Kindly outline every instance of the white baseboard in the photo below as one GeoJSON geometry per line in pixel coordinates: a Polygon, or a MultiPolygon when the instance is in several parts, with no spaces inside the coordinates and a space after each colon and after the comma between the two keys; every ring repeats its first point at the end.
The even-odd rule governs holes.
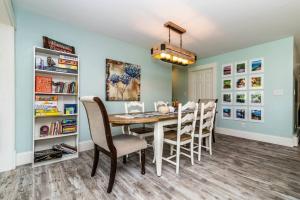
{"type": "Polygon", "coordinates": [[[94,144],[92,140],[87,140],[89,141],[83,141],[79,143],[79,152],[81,152],[93,149],[94,148],[94,144]]]}
{"type": "MultiPolygon", "coordinates": [[[[33,159],[32,152],[33,151],[29,151],[27,152],[17,153],[16,156],[16,166],[24,165],[27,164],[32,163],[32,157],[33,159]]],[[[83,141],[79,143],[79,152],[86,151],[94,148],[94,144],[91,139],[87,141],[83,141]]]]}
{"type": "Polygon", "coordinates": [[[221,134],[233,136],[247,139],[260,141],[268,143],[276,144],[286,146],[291,147],[295,146],[295,140],[293,137],[289,138],[276,136],[262,134],[260,133],[251,132],[239,130],[216,127],[216,132],[221,134]]]}

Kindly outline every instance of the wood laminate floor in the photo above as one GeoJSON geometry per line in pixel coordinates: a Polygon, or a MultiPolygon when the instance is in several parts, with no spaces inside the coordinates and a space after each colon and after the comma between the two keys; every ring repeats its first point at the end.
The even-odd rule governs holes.
{"type": "Polygon", "coordinates": [[[162,177],[156,177],[155,168],[151,161],[153,152],[147,150],[146,175],[141,175],[137,155],[131,155],[126,165],[119,159],[115,184],[111,194],[106,193],[109,171],[109,161],[105,155],[101,154],[97,172],[95,177],[90,177],[93,154],[93,151],[81,152],[79,158],[33,169],[29,165],[19,167],[15,170],[0,174],[0,199],[20,199],[24,200],[31,199],[99,199],[103,200],[108,199],[161,199],[189,199],[193,200],[204,199],[256,199],[300,199],[300,148],[291,148],[222,135],[217,135],[217,141],[214,145],[212,157],[204,151],[201,162],[195,161],[195,165],[191,166],[188,158],[182,157],[181,162],[180,175],[175,175],[175,167],[163,161],[162,177]]]}

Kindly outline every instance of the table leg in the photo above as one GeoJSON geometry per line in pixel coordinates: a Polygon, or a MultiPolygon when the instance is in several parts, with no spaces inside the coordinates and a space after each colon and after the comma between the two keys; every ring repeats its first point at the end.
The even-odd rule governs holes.
{"type": "Polygon", "coordinates": [[[160,122],[156,122],[154,128],[154,134],[155,152],[155,157],[156,165],[157,175],[160,176],[161,176],[162,166],[162,162],[163,144],[163,135],[164,135],[163,131],[163,127],[161,123],[160,122]]]}

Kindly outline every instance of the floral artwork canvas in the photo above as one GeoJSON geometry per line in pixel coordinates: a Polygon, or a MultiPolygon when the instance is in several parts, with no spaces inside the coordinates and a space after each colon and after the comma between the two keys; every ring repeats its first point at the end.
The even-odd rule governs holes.
{"type": "Polygon", "coordinates": [[[140,101],[140,87],[141,71],[141,67],[138,65],[123,62],[110,59],[106,59],[106,101],[140,101]]]}

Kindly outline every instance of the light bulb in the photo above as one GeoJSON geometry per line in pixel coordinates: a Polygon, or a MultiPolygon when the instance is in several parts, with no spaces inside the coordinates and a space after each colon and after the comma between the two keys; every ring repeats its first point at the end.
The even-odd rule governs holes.
{"type": "Polygon", "coordinates": [[[183,60],[182,58],[178,58],[178,62],[180,63],[184,61],[183,60]]]}
{"type": "Polygon", "coordinates": [[[171,57],[170,54],[166,54],[166,58],[168,61],[171,57]]]}
{"type": "Polygon", "coordinates": [[[165,58],[166,56],[166,54],[164,53],[162,53],[160,54],[161,58],[165,58]]]}
{"type": "Polygon", "coordinates": [[[173,57],[173,61],[177,61],[178,59],[178,57],[174,56],[173,57]]]}
{"type": "Polygon", "coordinates": [[[182,63],[186,65],[187,63],[188,65],[188,60],[184,59],[183,58],[182,63]]]}

